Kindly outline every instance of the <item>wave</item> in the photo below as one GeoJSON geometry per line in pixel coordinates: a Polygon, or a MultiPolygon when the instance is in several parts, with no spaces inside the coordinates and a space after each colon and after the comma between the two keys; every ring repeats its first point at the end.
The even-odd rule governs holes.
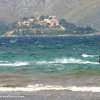
{"type": "Polygon", "coordinates": [[[11,42],[12,44],[16,42],[17,42],[17,38],[16,40],[10,40],[10,44],[11,42]]]}
{"type": "Polygon", "coordinates": [[[36,84],[34,85],[29,85],[25,87],[0,87],[0,91],[8,91],[6,92],[11,91],[24,92],[40,91],[67,91],[80,92],[100,92],[100,87],[95,87],[81,86],[76,87],[78,86],[67,86],[63,87],[65,86],[53,85],[48,85],[36,84]]]}
{"type": "Polygon", "coordinates": [[[99,55],[94,55],[82,54],[82,57],[86,58],[89,57],[93,58],[94,57],[95,57],[99,55]]]}
{"type": "Polygon", "coordinates": [[[22,66],[29,65],[29,63],[27,62],[18,62],[12,63],[8,63],[8,61],[4,61],[4,64],[3,61],[0,61],[0,66],[22,66]]]}
{"type": "Polygon", "coordinates": [[[42,65],[47,64],[100,64],[100,63],[96,62],[87,61],[79,59],[71,58],[62,58],[60,59],[56,59],[49,61],[43,60],[45,61],[39,61],[31,62],[33,61],[27,62],[29,61],[25,62],[17,61],[12,63],[8,61],[0,61],[0,66],[23,66],[37,64],[35,65],[40,65],[44,64],[42,65]]]}
{"type": "Polygon", "coordinates": [[[80,59],[70,58],[62,58],[60,59],[55,59],[51,61],[40,61],[36,63],[38,64],[100,64],[97,62],[85,61],[80,59]]]}
{"type": "Polygon", "coordinates": [[[0,63],[8,63],[8,61],[0,61],[0,63]]]}

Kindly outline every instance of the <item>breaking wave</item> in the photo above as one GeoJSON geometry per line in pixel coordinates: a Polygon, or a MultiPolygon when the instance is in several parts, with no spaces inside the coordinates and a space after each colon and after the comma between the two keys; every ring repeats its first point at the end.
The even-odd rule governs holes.
{"type": "Polygon", "coordinates": [[[8,61],[0,61],[0,63],[8,63],[8,61]]]}
{"type": "Polygon", "coordinates": [[[17,42],[17,38],[16,40],[10,40],[10,43],[14,43],[17,42]]]}
{"type": "Polygon", "coordinates": [[[95,87],[81,86],[76,87],[78,86],[66,86],[52,85],[48,85],[36,84],[34,85],[29,85],[26,87],[0,87],[0,91],[8,91],[6,92],[11,91],[24,92],[40,91],[73,91],[76,92],[74,91],[79,92],[100,92],[100,87],[95,87]]]}
{"type": "Polygon", "coordinates": [[[82,54],[82,57],[86,58],[89,57],[93,58],[94,57],[99,56],[97,55],[92,55],[82,54]]]}
{"type": "Polygon", "coordinates": [[[51,61],[42,61],[36,63],[38,64],[100,64],[97,62],[85,61],[80,59],[70,58],[63,58],[61,59],[55,59],[51,61]]]}
{"type": "Polygon", "coordinates": [[[0,66],[22,66],[29,65],[29,63],[27,62],[20,62],[10,63],[7,61],[0,61],[0,66]]]}

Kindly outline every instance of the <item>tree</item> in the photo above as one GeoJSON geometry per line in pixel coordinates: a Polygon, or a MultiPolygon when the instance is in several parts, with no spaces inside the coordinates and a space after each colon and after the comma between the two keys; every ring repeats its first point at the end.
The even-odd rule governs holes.
{"type": "Polygon", "coordinates": [[[85,29],[87,32],[88,33],[92,33],[96,31],[94,29],[90,27],[86,27],[85,29]]]}
{"type": "Polygon", "coordinates": [[[41,16],[40,16],[39,20],[41,20],[41,21],[45,19],[45,16],[43,15],[41,16]]]}
{"type": "Polygon", "coordinates": [[[1,24],[0,27],[0,34],[3,34],[8,31],[8,26],[4,24],[1,24]]]}
{"type": "Polygon", "coordinates": [[[27,20],[28,18],[27,17],[23,17],[22,20],[27,20]]]}

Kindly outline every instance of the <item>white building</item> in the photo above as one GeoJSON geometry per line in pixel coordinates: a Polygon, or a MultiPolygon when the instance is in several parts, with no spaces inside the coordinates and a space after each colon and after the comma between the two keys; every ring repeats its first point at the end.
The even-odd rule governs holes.
{"type": "Polygon", "coordinates": [[[45,22],[50,24],[51,22],[52,21],[48,19],[44,19],[44,23],[45,22]]]}
{"type": "Polygon", "coordinates": [[[21,26],[21,22],[17,22],[19,26],[21,26]]]}
{"type": "Polygon", "coordinates": [[[33,18],[29,18],[28,20],[29,22],[33,22],[35,20],[33,18]]]}
{"type": "Polygon", "coordinates": [[[29,21],[25,21],[25,19],[21,24],[29,27],[30,26],[30,22],[29,21]]]}
{"type": "Polygon", "coordinates": [[[59,23],[58,19],[51,19],[51,26],[58,26],[59,24],[59,23]]]}
{"type": "Polygon", "coordinates": [[[49,23],[51,27],[58,26],[59,24],[59,20],[54,17],[55,18],[48,19],[44,19],[44,23],[45,21],[48,25],[49,23]]]}

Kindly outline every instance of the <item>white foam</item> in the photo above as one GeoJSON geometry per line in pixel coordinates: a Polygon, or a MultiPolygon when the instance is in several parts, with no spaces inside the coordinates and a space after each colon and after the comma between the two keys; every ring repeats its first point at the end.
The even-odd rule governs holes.
{"type": "Polygon", "coordinates": [[[80,59],[70,58],[63,58],[59,59],[55,59],[51,61],[41,61],[36,63],[39,64],[68,64],[66,63],[71,64],[100,64],[97,62],[85,61],[80,59]]]}
{"type": "Polygon", "coordinates": [[[0,63],[7,63],[9,61],[0,61],[0,63]]]}
{"type": "Polygon", "coordinates": [[[14,63],[0,63],[0,66],[22,66],[29,65],[29,63],[27,62],[16,62],[14,63]]]}
{"type": "Polygon", "coordinates": [[[16,88],[8,87],[0,87],[0,91],[13,91],[22,92],[20,91],[25,92],[27,92],[32,91],[30,92],[35,91],[73,91],[76,92],[74,91],[79,92],[100,92],[100,87],[95,87],[81,86],[76,87],[78,86],[65,86],[65,87],[57,85],[44,85],[44,86],[41,84],[36,84],[34,85],[30,85],[26,87],[14,87],[16,88]]]}
{"type": "Polygon", "coordinates": [[[14,43],[18,41],[17,40],[10,40],[10,43],[14,43]]]}
{"type": "Polygon", "coordinates": [[[86,58],[89,57],[93,58],[94,57],[95,57],[99,55],[94,55],[82,54],[82,57],[86,58]]]}

